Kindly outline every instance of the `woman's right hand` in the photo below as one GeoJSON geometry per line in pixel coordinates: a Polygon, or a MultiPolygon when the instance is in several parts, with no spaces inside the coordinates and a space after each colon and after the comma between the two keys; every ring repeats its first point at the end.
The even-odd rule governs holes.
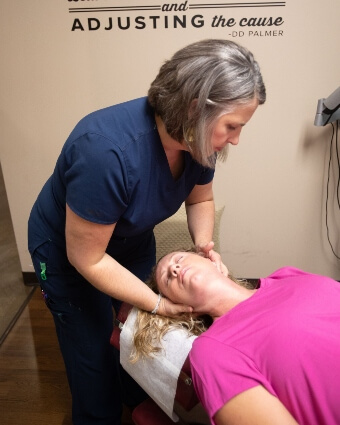
{"type": "Polygon", "coordinates": [[[162,297],[160,303],[159,307],[157,311],[157,314],[164,316],[173,317],[175,317],[183,313],[192,313],[193,311],[193,307],[182,304],[176,304],[169,300],[169,299],[162,297]]]}

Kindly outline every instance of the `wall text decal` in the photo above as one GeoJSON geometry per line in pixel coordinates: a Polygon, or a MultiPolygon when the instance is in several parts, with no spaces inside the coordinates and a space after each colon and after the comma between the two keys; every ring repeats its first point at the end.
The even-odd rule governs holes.
{"type": "Polygon", "coordinates": [[[126,31],[130,30],[139,31],[146,29],[159,30],[163,29],[170,30],[177,30],[191,28],[199,29],[208,26],[212,28],[223,28],[230,31],[225,35],[233,37],[272,37],[283,36],[284,19],[282,15],[274,15],[273,11],[280,10],[286,6],[286,1],[269,2],[271,1],[258,2],[210,3],[192,3],[188,1],[172,2],[164,2],[160,4],[144,5],[127,5],[120,0],[120,5],[113,5],[114,0],[66,0],[69,6],[68,11],[72,18],[71,32],[126,31]],[[237,18],[231,14],[234,9],[247,10],[247,15],[237,18]],[[251,16],[248,15],[251,9],[251,16]]]}

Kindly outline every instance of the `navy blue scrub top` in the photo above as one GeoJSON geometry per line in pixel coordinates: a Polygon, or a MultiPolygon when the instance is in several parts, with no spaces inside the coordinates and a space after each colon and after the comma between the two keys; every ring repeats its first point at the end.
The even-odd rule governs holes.
{"type": "Polygon", "coordinates": [[[65,208],[67,203],[74,213],[89,221],[102,224],[117,223],[113,235],[125,238],[142,234],[176,212],[196,184],[208,184],[213,178],[214,170],[202,166],[192,159],[189,153],[185,152],[185,169],[178,181],[173,179],[157,129],[153,110],[148,103],[147,98],[140,98],[94,112],[81,120],[69,136],[57,161],[54,172],[43,188],[31,212],[29,246],[30,253],[49,238],[61,246],[65,246],[65,208]]]}

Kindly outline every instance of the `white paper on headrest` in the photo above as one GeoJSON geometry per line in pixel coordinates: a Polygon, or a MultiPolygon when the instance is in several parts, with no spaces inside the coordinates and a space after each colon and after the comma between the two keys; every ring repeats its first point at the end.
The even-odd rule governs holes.
{"type": "Polygon", "coordinates": [[[133,308],[129,314],[127,319],[123,327],[120,337],[120,361],[122,366],[129,374],[146,392],[171,419],[177,423],[178,417],[173,410],[178,378],[184,363],[196,337],[191,335],[184,329],[175,329],[168,332],[162,340],[162,351],[150,358],[143,358],[132,364],[129,359],[134,347],[133,345],[134,329],[138,309],[133,308]]]}

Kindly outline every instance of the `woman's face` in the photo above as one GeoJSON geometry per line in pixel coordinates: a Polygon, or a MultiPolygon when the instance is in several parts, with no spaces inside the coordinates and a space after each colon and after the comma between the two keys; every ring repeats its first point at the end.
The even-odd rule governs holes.
{"type": "Polygon", "coordinates": [[[207,291],[210,285],[208,283],[213,281],[212,277],[216,273],[220,274],[213,262],[209,259],[197,254],[190,252],[174,252],[167,255],[160,260],[156,269],[156,279],[159,291],[166,297],[176,303],[181,303],[191,305],[196,311],[206,303],[207,291]]]}
{"type": "Polygon", "coordinates": [[[258,100],[254,98],[254,100],[245,105],[242,105],[235,108],[231,113],[227,113],[219,117],[213,129],[212,138],[212,146],[214,151],[216,152],[220,151],[229,143],[233,145],[238,145],[240,135],[242,128],[251,118],[258,106],[258,100]]]}

